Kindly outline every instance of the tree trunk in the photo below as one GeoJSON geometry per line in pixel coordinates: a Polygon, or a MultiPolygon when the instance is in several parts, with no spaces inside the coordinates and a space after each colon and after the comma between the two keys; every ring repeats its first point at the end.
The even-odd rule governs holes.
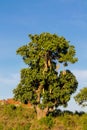
{"type": "Polygon", "coordinates": [[[42,84],[41,86],[40,84],[37,90],[36,89],[37,98],[37,102],[40,103],[40,97],[41,91],[43,88],[42,84]]]}
{"type": "Polygon", "coordinates": [[[45,54],[44,61],[44,66],[43,75],[45,71],[46,73],[49,67],[51,69],[52,66],[51,65],[50,52],[49,51],[45,54]]]}
{"type": "Polygon", "coordinates": [[[43,110],[41,109],[37,106],[36,106],[37,118],[38,120],[44,117],[46,117],[46,116],[48,112],[48,107],[47,107],[44,109],[43,110]]]}

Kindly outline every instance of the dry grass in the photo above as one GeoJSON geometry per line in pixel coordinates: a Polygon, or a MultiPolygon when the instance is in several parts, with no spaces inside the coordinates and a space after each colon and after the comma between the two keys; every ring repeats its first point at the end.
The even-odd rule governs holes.
{"type": "Polygon", "coordinates": [[[47,118],[42,118],[41,120],[37,120],[36,115],[36,113],[34,109],[28,108],[25,107],[25,108],[21,106],[17,107],[13,105],[0,105],[0,130],[87,130],[87,114],[71,114],[67,112],[62,112],[62,113],[57,115],[53,117],[51,116],[45,117],[47,118]]]}

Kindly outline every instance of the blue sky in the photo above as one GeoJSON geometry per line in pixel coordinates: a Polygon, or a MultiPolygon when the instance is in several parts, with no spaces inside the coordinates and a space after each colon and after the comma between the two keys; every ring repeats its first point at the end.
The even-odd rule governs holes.
{"type": "MultiPolygon", "coordinates": [[[[16,50],[21,46],[29,42],[28,34],[39,34],[43,32],[47,32],[54,33],[58,34],[60,36],[64,36],[68,41],[69,39],[70,43],[74,45],[76,49],[76,56],[78,57],[79,61],[73,65],[70,64],[69,68],[76,76],[79,83],[77,92],[78,91],[83,87],[87,86],[87,34],[87,0],[0,0],[0,99],[4,99],[8,98],[13,97],[13,95],[12,90],[16,87],[19,82],[20,78],[20,70],[25,67],[26,67],[23,62],[21,57],[17,55],[16,54],[16,50]]],[[[75,109],[81,109],[75,103],[73,99],[72,99],[69,104],[69,108],[74,110],[75,109]]]]}

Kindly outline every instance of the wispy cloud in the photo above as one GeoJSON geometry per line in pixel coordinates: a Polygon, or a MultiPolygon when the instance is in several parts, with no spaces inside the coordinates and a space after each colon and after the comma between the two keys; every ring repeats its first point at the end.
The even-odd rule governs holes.
{"type": "Polygon", "coordinates": [[[0,84],[4,84],[9,85],[16,84],[19,80],[19,74],[11,74],[9,77],[5,76],[1,76],[0,74],[0,84]]]}
{"type": "Polygon", "coordinates": [[[75,101],[73,97],[77,94],[80,89],[82,89],[82,88],[87,86],[87,70],[81,70],[77,69],[79,70],[72,70],[73,73],[76,77],[79,83],[78,87],[77,92],[72,95],[71,98],[71,99],[68,103],[68,104],[67,108],[65,108],[59,107],[64,110],[69,110],[74,112],[75,111],[83,111],[87,112],[87,108],[84,107],[84,108],[78,105],[75,101]]]}
{"type": "Polygon", "coordinates": [[[80,88],[85,87],[87,86],[87,70],[73,70],[73,72],[75,75],[79,83],[80,88]]]}
{"type": "Polygon", "coordinates": [[[13,90],[17,85],[19,82],[19,78],[20,80],[19,75],[20,74],[10,74],[9,76],[3,75],[5,76],[1,75],[0,76],[0,99],[4,99],[13,97],[13,90]]]}

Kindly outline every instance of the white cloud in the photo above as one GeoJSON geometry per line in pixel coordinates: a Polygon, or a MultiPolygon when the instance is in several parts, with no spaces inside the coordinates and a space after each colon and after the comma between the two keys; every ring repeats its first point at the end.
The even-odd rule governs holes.
{"type": "MultiPolygon", "coordinates": [[[[67,110],[74,111],[72,112],[77,111],[83,111],[87,112],[87,107],[84,107],[84,108],[79,105],[75,102],[74,97],[79,91],[81,89],[84,87],[87,87],[87,70],[81,70],[77,69],[79,70],[72,70],[73,74],[75,75],[77,79],[79,84],[78,83],[78,88],[76,92],[77,93],[74,93],[71,97],[71,99],[68,103],[68,107],[64,109],[64,108],[61,109],[67,110]]],[[[61,107],[60,106],[60,108],[61,108],[61,107]]]]}
{"type": "Polygon", "coordinates": [[[20,80],[19,75],[20,74],[10,74],[9,76],[3,75],[5,76],[1,75],[0,76],[0,99],[5,99],[13,97],[13,90],[17,85],[19,82],[19,78],[20,80]]]}
{"type": "Polygon", "coordinates": [[[11,75],[7,77],[8,76],[1,76],[0,74],[0,84],[4,84],[9,85],[16,84],[19,80],[19,74],[11,74],[11,75]]]}
{"type": "Polygon", "coordinates": [[[87,70],[73,70],[73,72],[75,75],[79,83],[79,86],[82,87],[86,87],[87,85],[87,70]]]}
{"type": "Polygon", "coordinates": [[[83,107],[79,105],[75,102],[74,98],[72,97],[70,101],[69,100],[67,108],[59,107],[63,110],[69,110],[74,112],[77,111],[83,111],[87,112],[87,107],[83,107]]]}
{"type": "MultiPolygon", "coordinates": [[[[11,74],[8,76],[1,76],[0,74],[0,86],[1,88],[1,84],[7,85],[11,85],[16,84],[19,82],[20,78],[20,74],[18,73],[16,74],[11,74]]],[[[76,77],[79,83],[79,86],[82,87],[86,87],[87,85],[87,70],[72,70],[72,71],[76,77]]]]}
{"type": "MultiPolygon", "coordinates": [[[[13,92],[12,91],[16,86],[19,82],[20,78],[20,74],[9,74],[11,75],[7,77],[5,76],[1,76],[0,74],[0,99],[3,99],[13,97],[13,92]]],[[[87,85],[87,70],[81,70],[77,69],[79,70],[72,70],[72,71],[76,77],[79,83],[78,88],[78,90],[82,88],[82,87],[86,87],[87,85]]],[[[83,111],[81,110],[86,111],[86,108],[84,108],[84,109],[79,106],[78,107],[78,103],[77,105],[73,98],[73,94],[72,96],[71,100],[70,100],[67,108],[66,109],[73,111],[77,110],[81,111],[83,111]]],[[[76,94],[77,93],[74,94],[75,96],[76,94]]]]}

